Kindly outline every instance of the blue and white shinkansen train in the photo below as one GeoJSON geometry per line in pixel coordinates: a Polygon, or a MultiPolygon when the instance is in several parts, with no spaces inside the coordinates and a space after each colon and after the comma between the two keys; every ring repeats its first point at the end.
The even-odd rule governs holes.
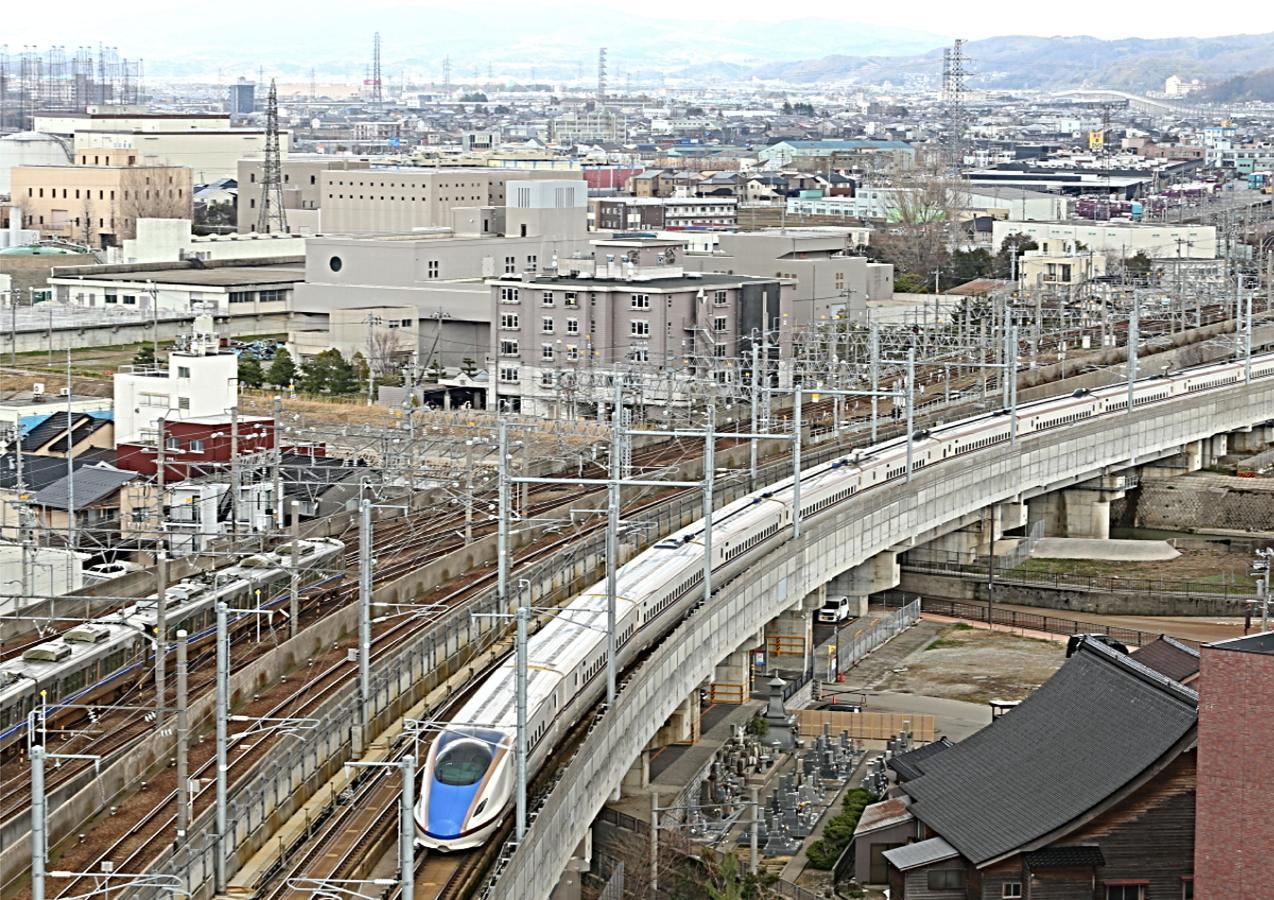
{"type": "MultiPolygon", "coordinates": [[[[485,680],[432,745],[425,764],[416,815],[418,842],[443,851],[478,847],[490,838],[514,801],[515,679],[511,658],[485,680]]],[[[606,678],[606,593],[604,580],[577,597],[528,641],[528,777],[538,770],[568,728],[603,696],[606,678]]],[[[617,575],[617,643],[621,667],[671,629],[701,594],[703,567],[702,520],[661,540],[620,569],[617,575]]],[[[712,539],[714,582],[722,583],[791,536],[793,490],[790,478],[725,506],[714,514],[712,539]]],[[[906,437],[867,447],[802,473],[800,499],[802,517],[815,516],[864,492],[906,476],[906,437]]],[[[1012,416],[1002,410],[932,428],[913,438],[913,471],[1009,442],[1012,416]]],[[[1129,400],[1126,384],[1020,405],[1016,412],[1019,437],[1127,411],[1129,400]]],[[[1226,387],[1245,379],[1243,362],[1215,364],[1142,380],[1134,385],[1132,402],[1136,408],[1226,387]]],[[[1252,379],[1274,377],[1274,353],[1252,357],[1252,379]]]]}
{"type": "MultiPolygon", "coordinates": [[[[77,625],[55,638],[25,649],[21,657],[0,663],[0,750],[23,736],[30,711],[40,706],[51,721],[67,705],[107,705],[138,684],[153,663],[158,611],[153,595],[106,616],[77,625]]],[[[240,608],[256,605],[258,596],[264,608],[282,602],[279,592],[291,589],[291,544],[285,544],[272,551],[248,556],[231,566],[181,581],[166,590],[166,624],[171,641],[178,630],[186,629],[188,646],[212,637],[216,629],[215,604],[221,602],[240,608]]],[[[325,538],[300,540],[297,564],[305,574],[302,583],[308,587],[338,577],[344,545],[339,540],[325,538]]]]}

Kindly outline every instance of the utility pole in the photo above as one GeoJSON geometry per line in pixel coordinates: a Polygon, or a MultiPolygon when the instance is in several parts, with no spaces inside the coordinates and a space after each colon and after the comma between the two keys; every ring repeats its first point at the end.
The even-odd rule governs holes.
{"type": "Polygon", "coordinates": [[[31,765],[31,852],[32,856],[31,873],[31,892],[32,900],[45,900],[45,876],[47,861],[47,838],[46,805],[44,782],[44,769],[45,751],[43,746],[35,745],[30,748],[29,754],[31,765]]]}
{"type": "Polygon", "coordinates": [[[177,687],[176,706],[177,728],[176,765],[177,797],[177,837],[179,842],[184,842],[189,828],[190,800],[188,768],[188,690],[187,631],[179,628],[176,635],[177,641],[177,687]]]}
{"type": "Polygon", "coordinates": [[[906,480],[910,481],[913,467],[914,419],[915,360],[915,351],[914,346],[908,349],[906,381],[907,385],[906,408],[906,480]]]}
{"type": "Polygon", "coordinates": [[[498,423],[498,436],[497,440],[498,454],[498,512],[497,535],[497,560],[498,574],[497,589],[498,609],[506,612],[508,608],[508,585],[509,569],[507,556],[509,524],[508,520],[509,486],[507,420],[502,417],[498,423]]]}
{"type": "MultiPolygon", "coordinates": [[[[759,432],[759,409],[761,380],[759,366],[759,350],[754,332],[751,346],[752,368],[751,415],[751,432],[755,435],[759,432]]],[[[758,471],[758,440],[755,436],[750,441],[749,474],[749,489],[755,491],[758,471]]]]}
{"type": "Polygon", "coordinates": [[[228,609],[225,603],[219,601],[216,605],[216,679],[215,702],[215,805],[214,887],[217,894],[223,894],[227,886],[226,875],[227,813],[227,726],[229,699],[229,660],[228,609]]]}
{"type": "Polygon", "coordinates": [[[703,563],[704,603],[710,599],[712,592],[712,538],[714,505],[713,486],[715,475],[715,446],[716,412],[715,398],[709,395],[707,405],[707,423],[705,434],[703,480],[703,513],[704,525],[703,536],[704,558],[703,563]]]}
{"type": "Polygon", "coordinates": [[[609,481],[608,485],[606,549],[607,635],[607,706],[613,705],[617,689],[617,647],[616,643],[618,542],[621,498],[620,484],[621,470],[623,414],[622,379],[616,376],[614,383],[609,481]]]}
{"type": "Polygon", "coordinates": [[[415,780],[416,764],[415,749],[413,744],[401,762],[403,784],[400,805],[399,846],[400,900],[414,900],[415,867],[415,828],[413,814],[415,802],[415,780]]]}
{"type": "MultiPolygon", "coordinates": [[[[74,401],[71,397],[71,350],[69,346],[66,350],[66,549],[71,552],[75,552],[75,443],[73,439],[74,433],[71,429],[71,419],[74,415],[73,408],[74,401]]],[[[71,580],[71,567],[69,559],[66,568],[66,594],[75,588],[71,580]]]]}
{"type": "Polygon", "coordinates": [[[801,524],[801,481],[802,459],[802,409],[803,385],[797,385],[794,393],[793,410],[793,537],[799,537],[801,524]]]}
{"type": "Polygon", "coordinates": [[[299,631],[299,603],[300,581],[299,559],[300,549],[300,502],[293,500],[291,504],[291,560],[289,614],[289,637],[296,637],[299,631]]]}
{"type": "Polygon", "coordinates": [[[1127,394],[1127,414],[1133,413],[1135,386],[1137,378],[1139,333],[1139,298],[1134,293],[1134,300],[1129,321],[1128,333],[1127,394]]]}
{"type": "Polygon", "coordinates": [[[273,452],[272,457],[272,491],[274,499],[275,521],[275,526],[278,531],[282,531],[285,522],[284,511],[284,500],[282,487],[281,466],[282,447],[280,441],[280,423],[282,411],[282,401],[280,395],[274,395],[272,402],[272,414],[274,422],[272,429],[273,452]]]}
{"type": "Polygon", "coordinates": [[[651,796],[651,811],[649,857],[649,864],[650,872],[649,877],[652,896],[658,896],[658,856],[659,852],[658,843],[658,836],[659,798],[657,793],[652,791],[651,796]]]}
{"type": "Polygon", "coordinates": [[[162,415],[157,422],[159,427],[156,460],[156,532],[155,536],[156,606],[155,678],[156,698],[156,724],[163,723],[166,691],[166,594],[168,583],[164,522],[166,518],[165,500],[166,488],[166,419],[162,415]]]}
{"type": "Polygon", "coordinates": [[[360,713],[359,742],[360,753],[370,718],[370,704],[371,698],[370,677],[371,629],[370,613],[372,598],[372,540],[371,501],[364,499],[360,501],[359,518],[359,649],[358,653],[360,713]]]}
{"type": "Polygon", "coordinates": [[[1017,398],[1018,384],[1016,358],[1018,343],[1018,327],[1015,323],[1010,328],[1012,354],[1006,361],[1010,398],[1009,408],[1010,412],[1010,438],[1011,446],[1016,446],[1018,428],[1017,405],[1017,398]]]}
{"type": "Polygon", "coordinates": [[[236,405],[231,408],[231,532],[233,537],[237,539],[239,518],[240,482],[241,478],[239,454],[239,431],[238,406],[236,401],[236,405]]]}
{"type": "Polygon", "coordinates": [[[878,419],[879,364],[879,333],[877,323],[871,323],[869,335],[870,355],[871,409],[871,416],[870,439],[873,444],[877,441],[878,419]]]}
{"type": "Polygon", "coordinates": [[[527,683],[529,679],[527,637],[528,609],[520,599],[516,614],[515,662],[516,700],[515,766],[516,780],[516,839],[520,846],[525,837],[527,821],[527,683]]]}

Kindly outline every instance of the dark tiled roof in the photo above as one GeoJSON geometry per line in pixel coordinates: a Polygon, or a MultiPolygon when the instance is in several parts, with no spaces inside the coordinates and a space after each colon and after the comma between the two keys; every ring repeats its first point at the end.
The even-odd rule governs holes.
{"type": "Polygon", "coordinates": [[[1138,662],[1176,681],[1182,681],[1198,673],[1200,666],[1199,651],[1165,635],[1161,635],[1156,640],[1137,649],[1131,655],[1138,662]]]}
{"type": "MultiPolygon", "coordinates": [[[[67,411],[59,411],[51,414],[41,422],[35,426],[23,437],[22,448],[24,452],[34,452],[46,446],[57,452],[66,452],[66,436],[68,415],[67,411]]],[[[109,420],[94,417],[82,412],[74,412],[69,415],[73,433],[72,445],[107,424],[109,420]]]]}
{"type": "MultiPolygon", "coordinates": [[[[67,461],[63,458],[22,453],[23,480],[26,490],[31,493],[37,492],[66,476],[67,461]]],[[[17,463],[13,449],[0,456],[0,489],[14,490],[17,486],[17,463]]],[[[78,467],[83,464],[81,459],[77,457],[73,464],[78,467]]]]}
{"type": "Polygon", "coordinates": [[[899,775],[899,781],[906,781],[919,777],[923,772],[921,762],[955,745],[944,736],[933,742],[902,754],[896,755],[888,761],[887,766],[899,775]]]}
{"type": "MultiPolygon", "coordinates": [[[[66,510],[73,499],[75,509],[84,509],[115,493],[123,485],[137,477],[137,473],[108,466],[93,465],[77,468],[73,475],[74,494],[72,499],[70,488],[72,481],[65,477],[38,491],[32,499],[35,504],[66,510]]],[[[61,462],[65,472],[65,460],[61,462]]]]}
{"type": "Polygon", "coordinates": [[[912,798],[911,812],[975,864],[985,863],[1065,826],[1137,779],[1192,732],[1196,724],[1198,697],[1193,691],[1136,662],[1124,654],[1093,641],[1085,641],[1059,671],[1009,715],[924,762],[922,775],[901,785],[912,798]]]}
{"type": "Polygon", "coordinates": [[[1089,867],[1104,866],[1106,861],[1099,846],[1055,846],[1025,854],[1025,863],[1029,869],[1089,867]]]}

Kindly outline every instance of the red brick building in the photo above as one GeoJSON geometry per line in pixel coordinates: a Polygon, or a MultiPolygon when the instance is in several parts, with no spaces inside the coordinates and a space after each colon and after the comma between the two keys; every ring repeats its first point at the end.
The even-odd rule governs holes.
{"type": "MultiPolygon", "coordinates": [[[[165,480],[171,484],[187,478],[220,470],[231,461],[236,429],[238,453],[241,457],[270,450],[274,448],[274,420],[268,417],[238,416],[237,426],[229,415],[167,421],[164,425],[165,451],[165,480]]],[[[117,447],[117,467],[153,476],[157,469],[157,451],[155,446],[121,442],[117,447]]]]}
{"type": "Polygon", "coordinates": [[[1195,898],[1238,900],[1266,900],[1274,896],[1274,692],[1274,633],[1265,633],[1207,645],[1201,650],[1200,697],[1198,729],[1200,765],[1198,775],[1195,847],[1195,898]]]}

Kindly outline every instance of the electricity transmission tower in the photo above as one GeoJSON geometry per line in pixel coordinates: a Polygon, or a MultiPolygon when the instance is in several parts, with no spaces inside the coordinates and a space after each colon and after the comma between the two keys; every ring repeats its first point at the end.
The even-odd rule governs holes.
{"type": "Polygon", "coordinates": [[[943,50],[943,75],[942,98],[945,109],[946,131],[945,162],[951,169],[958,171],[963,162],[967,114],[965,107],[965,73],[963,50],[964,39],[956,39],[952,47],[943,50]]]}
{"type": "Polygon", "coordinates": [[[288,229],[283,198],[283,181],[279,135],[277,92],[276,82],[272,79],[267,105],[266,141],[262,174],[262,191],[256,230],[261,233],[287,233],[288,229]]]}
{"type": "Polygon", "coordinates": [[[372,69],[370,81],[371,93],[370,99],[372,104],[378,107],[383,105],[381,54],[381,34],[377,31],[374,35],[372,69]]]}
{"type": "Polygon", "coordinates": [[[598,82],[598,101],[604,101],[606,96],[607,82],[607,47],[600,47],[598,55],[598,70],[597,74],[598,82]]]}

